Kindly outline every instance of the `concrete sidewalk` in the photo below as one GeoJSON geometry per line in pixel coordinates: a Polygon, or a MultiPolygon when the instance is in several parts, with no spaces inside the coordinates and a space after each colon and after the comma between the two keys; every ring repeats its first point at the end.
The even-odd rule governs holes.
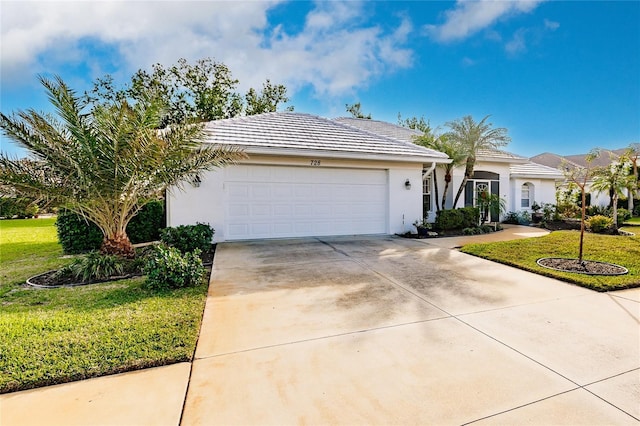
{"type": "MultiPolygon", "coordinates": [[[[640,424],[640,289],[601,294],[447,249],[461,243],[448,239],[409,240],[393,237],[377,236],[257,241],[219,245],[195,361],[0,396],[0,424],[132,424],[406,424],[640,424]]],[[[492,235],[513,238],[530,236],[531,228],[514,227],[492,235]]]]}

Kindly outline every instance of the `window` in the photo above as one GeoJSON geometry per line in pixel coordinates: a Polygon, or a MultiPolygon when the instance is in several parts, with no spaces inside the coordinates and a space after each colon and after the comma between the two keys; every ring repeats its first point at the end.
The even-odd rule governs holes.
{"type": "Polygon", "coordinates": [[[423,177],[423,218],[427,218],[428,214],[431,210],[431,176],[423,177]]]}
{"type": "Polygon", "coordinates": [[[524,208],[529,208],[530,206],[530,188],[528,183],[526,183],[522,185],[521,190],[521,207],[524,208]]]}

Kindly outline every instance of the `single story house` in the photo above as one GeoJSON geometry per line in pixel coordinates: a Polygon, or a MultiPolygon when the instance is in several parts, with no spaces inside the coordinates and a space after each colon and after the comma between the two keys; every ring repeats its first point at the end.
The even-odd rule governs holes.
{"type": "MultiPolygon", "coordinates": [[[[597,158],[590,163],[587,162],[587,154],[581,154],[566,156],[561,156],[557,154],[546,152],[531,158],[535,162],[554,168],[560,171],[576,168],[597,167],[607,167],[613,162],[617,161],[621,155],[628,150],[625,148],[614,150],[602,150],[597,158]]],[[[596,206],[609,206],[611,199],[609,193],[600,191],[591,190],[591,181],[587,181],[586,191],[589,195],[588,204],[596,206]]],[[[567,184],[563,179],[562,187],[565,191],[568,189],[567,184]]],[[[632,198],[629,202],[630,206],[634,203],[632,198]]],[[[628,196],[628,191],[624,190],[625,196],[628,196]]]]}
{"type": "MultiPolygon", "coordinates": [[[[534,203],[556,203],[556,184],[563,180],[562,172],[554,168],[535,163],[523,157],[501,150],[481,150],[477,156],[474,174],[468,181],[456,207],[460,207],[476,205],[476,197],[479,190],[486,189],[504,199],[507,211],[530,211],[534,203]]],[[[381,121],[351,118],[338,118],[336,121],[374,133],[383,135],[407,142],[413,141],[421,132],[381,121]]],[[[425,216],[433,220],[435,216],[435,198],[430,195],[434,193],[432,179],[433,175],[430,171],[424,173],[425,216]]],[[[445,208],[452,208],[455,195],[464,178],[464,166],[454,168],[448,191],[445,208]]],[[[441,199],[445,185],[443,173],[436,173],[441,199]]],[[[496,217],[492,217],[493,222],[500,219],[496,217]]]]}
{"type": "Polygon", "coordinates": [[[450,161],[445,154],[416,145],[405,139],[368,131],[337,121],[301,113],[277,112],[208,122],[205,127],[207,143],[241,147],[249,157],[236,164],[206,173],[183,190],[173,189],[167,193],[167,225],[172,226],[202,222],[209,223],[216,230],[214,241],[310,236],[401,233],[414,230],[412,223],[423,216],[423,173],[429,175],[436,166],[450,161]]]}

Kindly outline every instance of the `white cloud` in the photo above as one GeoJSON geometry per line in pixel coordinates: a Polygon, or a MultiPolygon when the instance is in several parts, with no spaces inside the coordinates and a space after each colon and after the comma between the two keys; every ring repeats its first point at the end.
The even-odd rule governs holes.
{"type": "Polygon", "coordinates": [[[560,27],[560,24],[557,22],[552,21],[547,19],[544,19],[544,24],[545,28],[550,30],[553,31],[554,31],[560,27]]]}
{"type": "Polygon", "coordinates": [[[243,87],[258,86],[267,78],[287,85],[291,91],[310,84],[319,95],[336,95],[350,92],[382,74],[411,65],[413,52],[405,46],[407,38],[413,29],[408,18],[400,18],[397,28],[389,31],[363,21],[365,5],[359,2],[318,2],[305,18],[303,29],[296,33],[289,33],[282,27],[268,22],[268,11],[280,4],[280,0],[266,1],[192,1],[188,2],[168,1],[144,2],[133,1],[63,2],[1,1],[1,28],[2,48],[0,53],[3,83],[17,83],[25,79],[32,80],[35,73],[53,72],[65,64],[85,65],[97,74],[86,77],[92,79],[117,66],[126,77],[139,68],[148,68],[155,63],[173,64],[180,56],[190,60],[211,57],[228,65],[243,87]],[[87,51],[87,43],[105,47],[112,55],[97,55],[95,51],[87,51]]]}
{"type": "Polygon", "coordinates": [[[540,3],[545,0],[496,1],[492,0],[466,1],[462,0],[458,0],[454,9],[444,12],[445,22],[439,25],[426,25],[424,28],[427,33],[435,39],[442,42],[447,42],[464,39],[484,29],[489,27],[501,18],[522,13],[527,13],[534,9],[540,3]]]}
{"type": "Polygon", "coordinates": [[[518,53],[526,50],[526,44],[525,37],[527,33],[526,29],[521,28],[515,32],[513,37],[510,41],[505,44],[505,49],[508,54],[514,55],[518,53]]]}

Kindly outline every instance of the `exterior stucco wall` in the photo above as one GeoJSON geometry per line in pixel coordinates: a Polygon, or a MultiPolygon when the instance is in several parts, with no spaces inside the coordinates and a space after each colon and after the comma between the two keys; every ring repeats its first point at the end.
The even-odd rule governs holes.
{"type": "MultiPolygon", "coordinates": [[[[387,207],[387,234],[393,234],[414,231],[413,222],[422,216],[422,163],[337,159],[317,157],[297,157],[254,155],[240,163],[242,164],[296,166],[310,167],[312,160],[320,160],[320,167],[339,168],[383,169],[387,171],[388,186],[387,207]],[[411,183],[411,189],[407,190],[404,185],[408,178],[411,183]]],[[[184,185],[184,190],[172,189],[167,196],[167,226],[174,226],[207,222],[215,229],[214,241],[224,241],[225,209],[224,203],[225,195],[225,183],[228,167],[202,174],[200,186],[196,188],[189,184],[184,185]]]]}
{"type": "Polygon", "coordinates": [[[506,204],[509,211],[518,211],[525,210],[531,212],[531,208],[525,208],[521,207],[521,188],[526,183],[530,183],[530,205],[532,205],[534,201],[540,204],[545,203],[556,204],[556,185],[554,180],[546,179],[535,179],[518,177],[511,179],[512,196],[510,204],[506,204]]]}

